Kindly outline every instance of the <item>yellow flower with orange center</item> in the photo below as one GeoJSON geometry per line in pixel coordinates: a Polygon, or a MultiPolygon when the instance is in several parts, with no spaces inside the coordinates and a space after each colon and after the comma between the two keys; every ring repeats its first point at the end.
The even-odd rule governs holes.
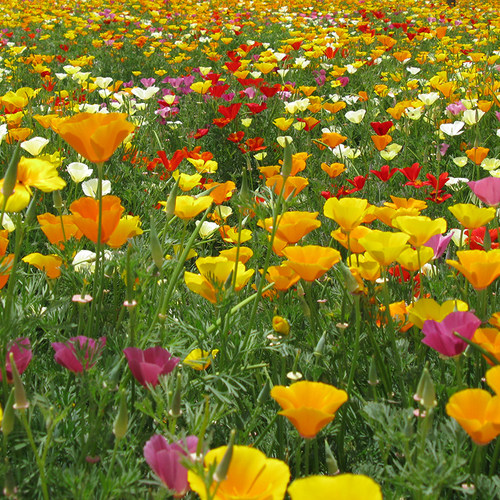
{"type": "Polygon", "coordinates": [[[204,458],[205,474],[200,476],[193,470],[188,470],[188,481],[192,490],[198,494],[201,500],[283,500],[290,477],[290,472],[286,463],[274,458],[269,458],[263,453],[254,447],[234,445],[227,473],[225,478],[216,478],[207,493],[205,478],[209,470],[214,471],[222,460],[227,450],[226,445],[209,451],[204,458]]]}
{"type": "Polygon", "coordinates": [[[122,113],[91,113],[83,112],[61,121],[51,124],[55,131],[78,153],[89,161],[96,163],[102,163],[108,160],[128,135],[133,132],[136,126],[126,120],[128,114],[122,113]]]}
{"type": "Polygon", "coordinates": [[[61,272],[60,268],[62,264],[62,258],[57,255],[53,254],[47,255],[43,255],[39,253],[32,253],[22,258],[22,261],[34,266],[39,269],[45,272],[48,278],[54,279],[60,276],[61,272]]]}
{"type": "MultiPolygon", "coordinates": [[[[312,212],[290,211],[282,214],[278,219],[276,232],[275,233],[276,237],[288,244],[295,244],[306,235],[313,230],[321,226],[321,222],[317,218],[319,214],[318,212],[312,212]]],[[[258,225],[265,228],[268,232],[272,232],[273,218],[267,218],[263,221],[259,221],[258,225]]]]}
{"type": "Polygon", "coordinates": [[[398,232],[394,233],[390,232],[385,232],[377,230],[373,230],[359,239],[359,243],[365,248],[367,253],[383,267],[387,267],[398,258],[401,253],[408,247],[407,243],[410,238],[410,236],[404,233],[398,232]]]}
{"type": "Polygon", "coordinates": [[[415,247],[419,247],[423,245],[434,235],[445,233],[447,227],[446,220],[443,218],[434,219],[424,216],[399,216],[392,219],[392,225],[410,236],[409,243],[415,247]]]}
{"type": "Polygon", "coordinates": [[[487,287],[500,276],[500,249],[491,250],[489,251],[475,250],[457,251],[458,262],[453,260],[446,260],[447,264],[455,268],[462,273],[472,286],[479,290],[487,287]]]}
{"type": "MultiPolygon", "coordinates": [[[[50,192],[60,190],[66,186],[66,182],[59,176],[56,165],[48,161],[42,159],[21,157],[17,167],[17,175],[13,192],[7,200],[5,210],[8,212],[19,212],[28,206],[32,195],[32,187],[37,188],[44,192],[50,192]]],[[[3,206],[4,198],[2,191],[5,178],[0,181],[0,210],[3,206]]]]}
{"type": "Polygon", "coordinates": [[[471,230],[484,226],[494,218],[496,211],[494,207],[479,207],[473,204],[456,204],[447,208],[450,210],[450,211],[465,228],[471,230]]]}
{"type": "Polygon", "coordinates": [[[278,413],[289,419],[302,437],[310,439],[315,437],[319,431],[329,423],[334,420],[336,411],[347,401],[348,397],[346,392],[331,385],[318,382],[301,381],[292,384],[288,387],[282,386],[274,386],[270,393],[272,398],[276,400],[283,410],[278,413]]]}
{"type": "Polygon", "coordinates": [[[291,268],[305,281],[314,281],[323,275],[341,260],[340,252],[332,248],[314,245],[302,246],[298,246],[288,247],[283,250],[283,254],[289,259],[282,264],[291,268]]]}
{"type": "Polygon", "coordinates": [[[367,213],[371,207],[366,199],[362,198],[330,198],[325,202],[324,209],[324,215],[338,223],[343,231],[349,232],[362,223],[367,213]]]}

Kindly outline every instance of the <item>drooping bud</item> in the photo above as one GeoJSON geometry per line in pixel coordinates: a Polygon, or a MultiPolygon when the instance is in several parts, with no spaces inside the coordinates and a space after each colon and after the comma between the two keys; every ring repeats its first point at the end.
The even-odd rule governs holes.
{"type": "Polygon", "coordinates": [[[11,365],[12,375],[14,386],[14,403],[13,408],[17,410],[24,410],[29,407],[29,403],[26,396],[25,389],[16,366],[14,358],[14,355],[11,351],[10,356],[10,361],[11,365]]]}
{"type": "Polygon", "coordinates": [[[228,471],[232,457],[234,444],[235,434],[234,428],[231,432],[229,442],[225,452],[215,471],[213,478],[216,482],[220,482],[226,479],[228,471]]]}
{"type": "Polygon", "coordinates": [[[113,432],[115,436],[118,440],[122,439],[126,434],[128,429],[128,411],[127,404],[126,395],[123,390],[120,395],[120,402],[118,412],[113,425],[113,432]]]}

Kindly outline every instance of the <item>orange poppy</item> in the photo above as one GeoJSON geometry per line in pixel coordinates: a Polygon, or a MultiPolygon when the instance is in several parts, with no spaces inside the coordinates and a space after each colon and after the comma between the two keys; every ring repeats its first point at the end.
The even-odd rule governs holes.
{"type": "Polygon", "coordinates": [[[63,242],[73,237],[80,239],[83,234],[73,220],[73,215],[64,215],[61,217],[48,213],[37,216],[41,229],[51,243],[59,246],[59,248],[64,248],[63,242]]]}
{"type": "MultiPolygon", "coordinates": [[[[99,201],[89,197],[83,197],[73,202],[69,208],[73,215],[73,222],[87,238],[97,244],[98,230],[99,206],[99,201]]],[[[102,198],[102,219],[101,242],[107,242],[111,235],[117,227],[124,209],[119,198],[111,195],[107,195],[102,198]]]]}
{"type": "Polygon", "coordinates": [[[447,264],[455,268],[463,274],[473,287],[479,290],[487,287],[500,276],[500,249],[487,251],[477,250],[458,251],[457,256],[460,261],[446,260],[447,264]]]}
{"type": "Polygon", "coordinates": [[[55,131],[78,153],[89,161],[96,163],[102,163],[108,160],[123,141],[135,128],[136,126],[126,120],[128,114],[122,113],[91,113],[84,112],[75,115],[69,118],[52,125],[55,131]]]}
{"type": "Polygon", "coordinates": [[[305,438],[314,438],[318,432],[335,418],[335,413],[341,405],[347,401],[348,397],[347,393],[333,386],[319,382],[302,381],[291,384],[289,387],[281,386],[274,386],[270,394],[278,403],[283,409],[278,413],[288,418],[298,431],[301,436],[305,438]]]}
{"type": "Polygon", "coordinates": [[[302,246],[298,246],[288,247],[283,250],[283,254],[289,259],[282,264],[293,269],[300,277],[306,281],[313,281],[319,278],[341,260],[340,252],[332,248],[314,245],[302,246]]]}

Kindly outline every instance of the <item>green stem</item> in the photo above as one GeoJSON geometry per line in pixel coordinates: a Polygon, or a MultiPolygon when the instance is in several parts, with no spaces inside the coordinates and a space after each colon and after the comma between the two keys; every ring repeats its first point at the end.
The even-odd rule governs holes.
{"type": "Polygon", "coordinates": [[[490,477],[498,473],[498,463],[500,455],[500,438],[497,437],[494,451],[492,459],[490,464],[489,475],[490,477]]]}
{"type": "Polygon", "coordinates": [[[27,419],[25,409],[20,409],[21,416],[21,420],[27,434],[28,440],[34,454],[36,463],[39,470],[41,483],[42,493],[44,500],[48,500],[49,496],[46,479],[45,468],[44,463],[38,454],[38,450],[34,441],[33,435],[27,419]]]}
{"type": "Polygon", "coordinates": [[[499,365],[500,363],[493,355],[480,346],[469,339],[463,336],[457,332],[453,332],[454,335],[478,351],[495,365],[499,365]]]}

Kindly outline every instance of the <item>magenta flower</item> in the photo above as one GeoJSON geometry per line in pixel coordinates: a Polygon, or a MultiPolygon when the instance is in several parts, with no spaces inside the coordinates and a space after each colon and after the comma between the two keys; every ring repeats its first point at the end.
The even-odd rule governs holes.
{"type": "Polygon", "coordinates": [[[500,178],[493,177],[489,177],[476,181],[471,181],[467,183],[476,196],[487,205],[495,207],[500,204],[500,178]]]}
{"type": "MultiPolygon", "coordinates": [[[[8,343],[7,348],[5,364],[5,369],[7,376],[7,382],[12,384],[12,371],[10,359],[10,353],[12,353],[14,357],[14,361],[20,375],[25,371],[32,358],[32,353],[29,338],[22,338],[18,338],[8,343]]],[[[0,381],[2,381],[2,374],[0,370],[0,381]]]]}
{"type": "Polygon", "coordinates": [[[54,358],[57,363],[74,373],[81,373],[93,367],[97,361],[106,343],[106,337],[101,337],[98,341],[84,336],[78,336],[69,339],[67,342],[61,343],[57,342],[51,344],[55,352],[54,358]]]}
{"type": "Polygon", "coordinates": [[[156,434],[144,445],[144,457],[151,468],[164,484],[173,494],[174,498],[182,498],[190,490],[187,477],[188,471],[180,461],[189,455],[196,452],[198,441],[197,436],[189,436],[184,440],[169,444],[163,436],[156,434]]]}
{"type": "Polygon", "coordinates": [[[148,383],[154,387],[158,384],[158,376],[171,373],[180,360],[179,358],[173,358],[169,351],[158,346],[142,350],[138,348],[130,347],[123,350],[128,362],[129,367],[133,375],[140,384],[146,387],[148,383]]]}
{"type": "Polygon", "coordinates": [[[444,356],[451,357],[458,355],[465,351],[467,343],[455,336],[454,331],[466,338],[471,339],[481,322],[473,313],[466,311],[455,311],[446,316],[441,322],[433,320],[427,320],[423,323],[422,332],[426,338],[421,341],[444,356]]]}
{"type": "Polygon", "coordinates": [[[430,238],[424,245],[433,249],[434,251],[434,259],[439,258],[446,250],[452,238],[453,234],[449,233],[448,235],[444,236],[440,234],[435,235],[430,238]]]}

